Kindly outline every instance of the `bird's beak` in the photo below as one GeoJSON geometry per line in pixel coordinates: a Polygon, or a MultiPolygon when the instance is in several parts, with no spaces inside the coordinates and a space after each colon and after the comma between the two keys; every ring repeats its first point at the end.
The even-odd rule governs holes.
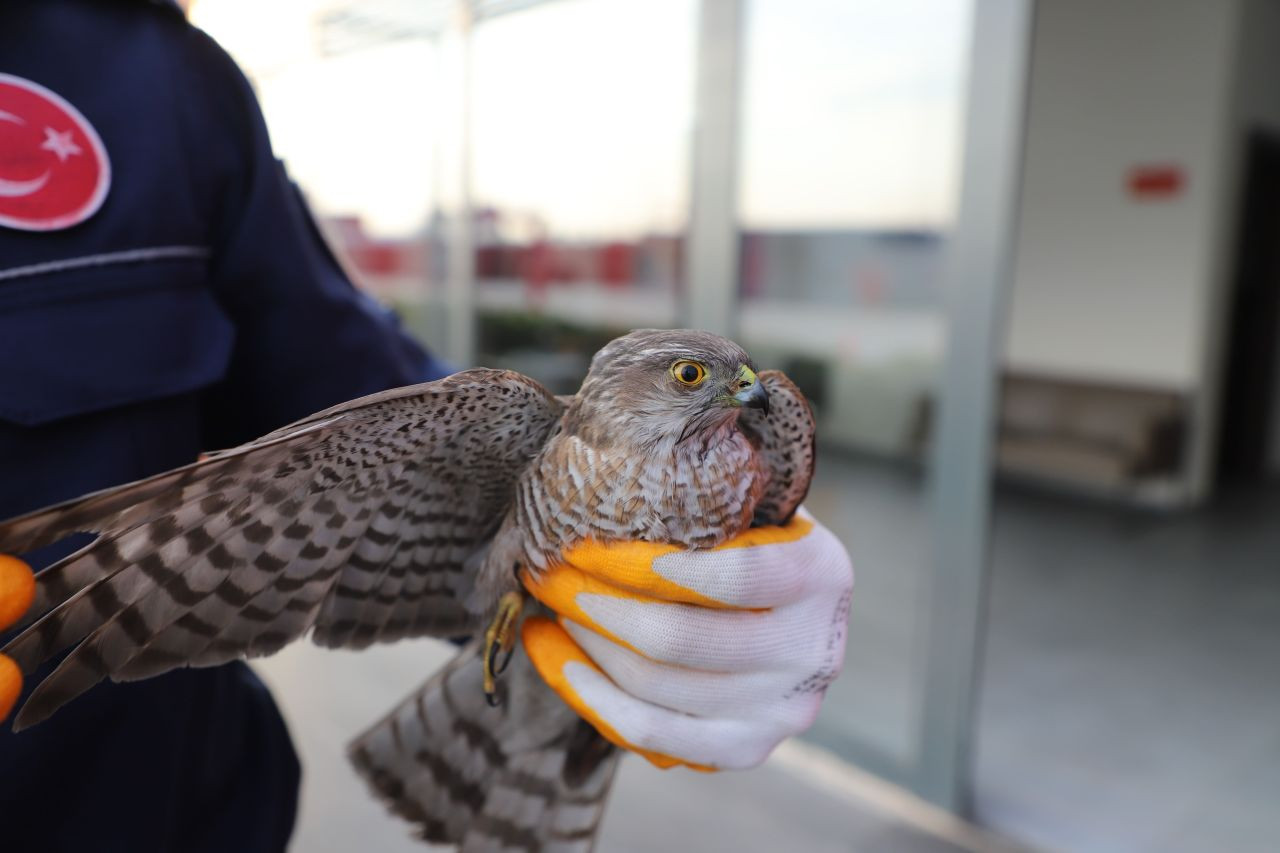
{"type": "Polygon", "coordinates": [[[765,415],[769,415],[769,400],[768,393],[756,374],[751,368],[743,365],[740,369],[735,382],[735,392],[732,397],[740,406],[762,410],[765,415]]]}

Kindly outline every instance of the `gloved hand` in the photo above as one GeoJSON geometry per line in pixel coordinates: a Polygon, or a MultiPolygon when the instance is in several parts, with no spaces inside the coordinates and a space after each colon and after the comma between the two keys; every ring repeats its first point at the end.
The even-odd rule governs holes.
{"type": "Polygon", "coordinates": [[[521,631],[525,649],[543,679],[605,738],[664,767],[683,765],[703,770],[748,768],[760,764],[780,741],[809,727],[816,716],[826,688],[841,671],[853,575],[849,557],[840,542],[802,509],[786,526],[754,528],[711,550],[687,551],[674,546],[635,542],[603,546],[589,541],[564,552],[562,562],[535,579],[527,573],[521,578],[529,592],[560,616],[557,622],[540,616],[527,619],[521,631]]]}
{"type": "MultiPolygon", "coordinates": [[[[0,555],[0,632],[21,619],[34,599],[35,584],[33,572],[23,560],[6,555],[0,555]]],[[[19,696],[22,686],[22,674],[16,663],[6,655],[0,655],[0,722],[8,716],[19,696]]]]}

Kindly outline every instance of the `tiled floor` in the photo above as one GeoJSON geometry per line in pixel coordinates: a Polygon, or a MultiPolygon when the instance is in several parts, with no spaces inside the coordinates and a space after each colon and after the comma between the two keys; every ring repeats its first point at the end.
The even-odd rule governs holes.
{"type": "MultiPolygon", "coordinates": [[[[978,817],[984,824],[1041,846],[1072,851],[1227,851],[1243,853],[1280,851],[1280,489],[1280,485],[1234,494],[1206,511],[1168,515],[1110,507],[1020,490],[1001,489],[996,504],[987,643],[980,694],[976,772],[978,817]]],[[[845,673],[833,688],[813,736],[823,743],[867,742],[908,763],[919,703],[920,651],[928,580],[926,511],[921,475],[900,467],[827,455],[808,505],[848,543],[858,573],[845,673]]]]}
{"type": "Polygon", "coordinates": [[[1030,840],[1071,850],[1264,853],[1280,850],[1280,487],[1235,494],[1207,511],[1168,516],[1114,510],[1023,494],[1005,494],[998,503],[988,645],[981,701],[977,772],[980,818],[1030,840]]]}

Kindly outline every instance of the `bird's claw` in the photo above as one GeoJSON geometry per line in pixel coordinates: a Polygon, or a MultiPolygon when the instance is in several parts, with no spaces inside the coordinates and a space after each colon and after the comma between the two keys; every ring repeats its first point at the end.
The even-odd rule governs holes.
{"type": "Polygon", "coordinates": [[[493,675],[497,677],[502,675],[508,667],[514,652],[514,643],[511,648],[505,649],[501,661],[497,666],[493,668],[493,675]]]}
{"type": "Polygon", "coordinates": [[[514,651],[516,633],[515,629],[523,608],[523,593],[513,590],[503,595],[499,602],[496,614],[485,632],[485,642],[483,658],[483,687],[487,702],[491,707],[496,707],[499,703],[496,691],[496,677],[502,674],[509,664],[514,651]]]}

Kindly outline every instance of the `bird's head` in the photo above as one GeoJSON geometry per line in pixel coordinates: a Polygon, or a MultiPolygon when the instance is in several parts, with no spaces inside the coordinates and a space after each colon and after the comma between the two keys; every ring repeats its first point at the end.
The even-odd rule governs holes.
{"type": "Polygon", "coordinates": [[[700,437],[705,439],[734,422],[743,407],[768,410],[769,398],[748,354],[734,342],[708,332],[693,330],[638,330],[613,340],[594,356],[591,367],[566,421],[568,427],[588,437],[594,445],[612,443],[611,436],[623,436],[643,447],[667,440],[677,443],[700,437]]]}

